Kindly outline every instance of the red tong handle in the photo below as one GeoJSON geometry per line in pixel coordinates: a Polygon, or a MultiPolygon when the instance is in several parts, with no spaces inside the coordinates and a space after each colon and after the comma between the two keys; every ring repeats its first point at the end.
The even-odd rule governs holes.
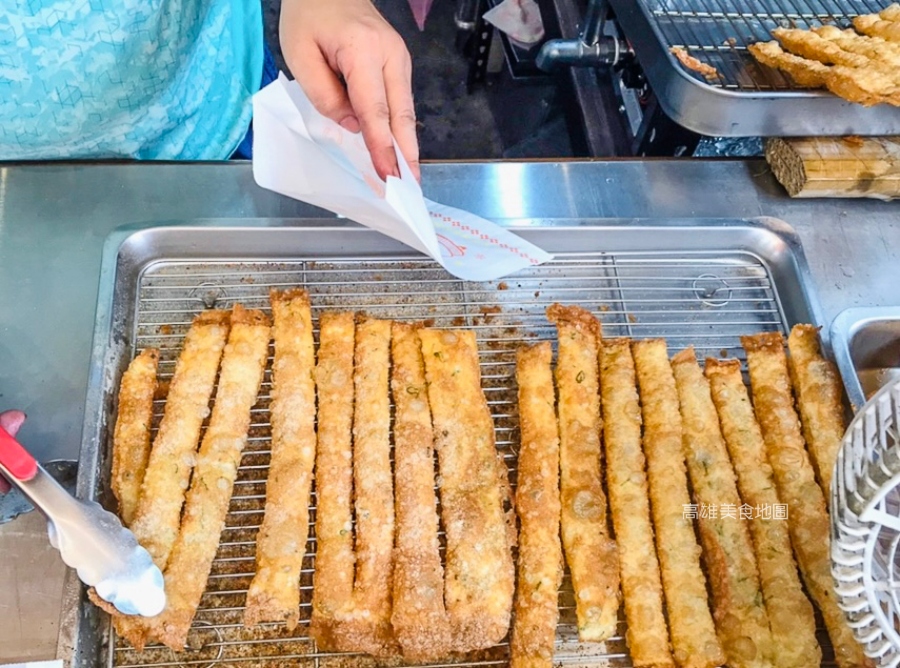
{"type": "Polygon", "coordinates": [[[0,426],[0,462],[15,479],[21,481],[29,481],[37,475],[38,466],[36,461],[22,445],[4,429],[0,426]]]}

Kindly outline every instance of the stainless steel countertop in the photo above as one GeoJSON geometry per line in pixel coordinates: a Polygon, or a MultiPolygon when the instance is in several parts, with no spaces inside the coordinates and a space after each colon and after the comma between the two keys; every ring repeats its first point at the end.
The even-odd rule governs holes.
{"type": "MultiPolygon", "coordinates": [[[[30,415],[21,437],[41,459],[78,457],[102,243],[109,232],[120,225],[197,218],[322,218],[332,214],[257,188],[247,162],[192,164],[68,164],[0,166],[0,409],[19,407],[30,415]]],[[[458,163],[426,165],[423,171],[423,186],[427,197],[500,221],[547,218],[751,217],[765,215],[784,219],[801,235],[827,324],[845,307],[900,304],[900,211],[897,204],[859,200],[790,200],[761,161],[683,160],[630,160],[557,163],[458,163]]]]}
{"type": "MultiPolygon", "coordinates": [[[[81,435],[102,244],[108,233],[119,225],[203,218],[322,218],[331,214],[257,188],[247,163],[145,164],[66,164],[0,167],[0,409],[20,407],[30,415],[20,437],[42,459],[77,457],[81,435]]],[[[422,169],[426,196],[508,224],[541,218],[778,217],[791,224],[800,234],[813,276],[826,325],[846,306],[900,305],[900,209],[897,204],[858,200],[790,200],[761,161],[638,160],[557,163],[431,164],[422,169]]],[[[0,660],[53,658],[47,649],[59,615],[62,570],[49,552],[38,559],[38,546],[46,546],[41,521],[31,516],[0,528],[0,552],[14,567],[1,582],[7,594],[0,603],[0,613],[22,623],[0,635],[0,660]]]]}

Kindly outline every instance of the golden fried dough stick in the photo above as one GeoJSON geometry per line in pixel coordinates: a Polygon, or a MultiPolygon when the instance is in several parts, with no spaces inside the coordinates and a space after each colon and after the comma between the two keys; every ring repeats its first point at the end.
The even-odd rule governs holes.
{"type": "Polygon", "coordinates": [[[647,460],[651,507],[674,656],[679,666],[693,668],[718,666],[725,662],[725,656],[716,634],[707,599],[706,582],[700,566],[700,548],[696,540],[692,522],[685,510],[690,503],[682,440],[682,426],[677,391],[664,340],[652,339],[633,343],[632,348],[640,393],[644,426],[644,450],[647,460]]]}
{"type": "Polygon", "coordinates": [[[271,329],[268,317],[260,311],[246,310],[238,304],[234,306],[231,317],[231,329],[225,349],[211,418],[201,444],[191,485],[186,498],[183,520],[164,575],[167,601],[166,607],[160,615],[148,621],[151,635],[175,651],[183,649],[198,605],[205,589],[224,525],[243,449],[247,441],[251,418],[251,409],[256,402],[267,360],[271,329]]]}
{"type": "Polygon", "coordinates": [[[693,348],[687,348],[674,356],[671,361],[681,409],[683,444],[694,500],[699,506],[715,507],[728,506],[734,509],[733,517],[721,516],[717,512],[699,520],[699,530],[706,567],[712,590],[716,627],[729,667],[771,667],[775,655],[749,530],[744,522],[738,521],[737,510],[741,503],[735,480],[735,474],[720,429],[717,413],[711,397],[709,385],[697,361],[693,348]]]}
{"type": "Polygon", "coordinates": [[[888,103],[896,106],[900,105],[900,93],[894,74],[873,68],[861,68],[853,69],[841,66],[833,66],[827,73],[825,85],[829,90],[842,98],[868,106],[881,103],[888,103]]]}
{"type": "Polygon", "coordinates": [[[788,338],[789,365],[805,440],[827,504],[831,494],[831,482],[837,454],[842,442],[845,431],[841,382],[833,364],[821,355],[818,339],[818,328],[807,324],[798,324],[793,327],[788,338]]]}
{"type": "Polygon", "coordinates": [[[441,512],[446,534],[445,603],[450,620],[453,650],[462,652],[490,647],[500,641],[508,633],[514,588],[514,570],[500,484],[493,421],[480,382],[480,370],[474,332],[423,329],[418,332],[425,369],[441,479],[441,512]]]}
{"type": "Polygon", "coordinates": [[[775,69],[779,69],[785,72],[800,86],[813,87],[824,87],[830,68],[816,61],[803,58],[783,51],[779,43],[773,40],[773,41],[750,44],[747,49],[762,64],[775,69]]]}
{"type": "Polygon", "coordinates": [[[354,375],[355,404],[353,422],[353,456],[356,527],[355,545],[356,567],[352,609],[342,625],[343,643],[347,649],[380,656],[396,653],[396,646],[390,625],[394,530],[394,509],[393,478],[390,457],[390,409],[389,384],[391,321],[368,319],[356,325],[354,375]]]}
{"type": "Polygon", "coordinates": [[[626,339],[605,340],[601,342],[599,354],[601,396],[604,418],[604,437],[607,483],[611,513],[618,547],[625,613],[628,624],[626,638],[633,663],[639,668],[647,666],[658,668],[674,666],[663,609],[663,597],[659,564],[655,550],[649,503],[649,496],[644,456],[641,445],[641,413],[630,341],[626,339]]]}
{"type": "Polygon", "coordinates": [[[549,341],[517,350],[516,372],[521,442],[518,463],[517,511],[521,524],[518,555],[518,583],[515,604],[515,618],[510,647],[510,668],[549,668],[553,663],[553,652],[558,616],[558,592],[563,573],[563,557],[560,539],[559,440],[551,362],[552,352],[549,341]]]}
{"type": "Polygon", "coordinates": [[[111,489],[119,504],[119,513],[125,526],[129,526],[133,520],[139,501],[140,489],[150,452],[151,423],[153,400],[157,387],[157,371],[159,359],[159,349],[147,348],[132,360],[122,377],[119,389],[117,414],[113,442],[113,458],[111,476],[111,489]]]}
{"type": "Polygon", "coordinates": [[[221,356],[229,333],[230,314],[226,311],[206,311],[196,316],[185,338],[183,349],[178,359],[167,397],[164,415],[152,447],[141,489],[140,499],[131,527],[137,539],[150,553],[156,565],[164,570],[169,558],[170,551],[178,535],[182,508],[193,468],[203,420],[209,415],[209,405],[221,356]]]}
{"type": "Polygon", "coordinates": [[[798,417],[794,410],[783,338],[778,331],[742,337],[742,343],[747,355],[755,413],[761,428],[769,461],[773,469],[779,497],[788,507],[788,526],[794,551],[808,590],[821,611],[833,645],[837,662],[841,666],[863,666],[868,664],[860,646],[856,642],[837,604],[831,572],[829,521],[822,492],[816,482],[814,472],[805,448],[798,417]]]}
{"type": "Polygon", "coordinates": [[[820,62],[827,65],[840,65],[855,68],[867,67],[875,64],[870,62],[869,58],[858,54],[846,51],[839,45],[823,38],[816,33],[806,30],[783,28],[774,28],[771,33],[773,37],[777,38],[784,48],[795,55],[820,62]]]}
{"type": "Polygon", "coordinates": [[[875,104],[881,102],[896,104],[900,103],[900,92],[898,92],[898,76],[895,68],[886,63],[883,55],[879,54],[871,58],[852,51],[845,50],[838,43],[825,39],[815,32],[805,30],[777,28],[771,32],[788,50],[800,56],[826,64],[833,64],[826,75],[825,84],[832,92],[853,101],[865,104],[875,104]]]}
{"type": "Polygon", "coordinates": [[[894,68],[900,67],[900,44],[887,41],[878,37],[862,36],[851,29],[842,30],[832,25],[824,25],[811,28],[812,31],[820,37],[834,43],[842,49],[846,51],[864,56],[871,60],[875,60],[894,68]]]}
{"type": "Polygon", "coordinates": [[[343,312],[339,313],[325,312],[320,319],[320,342],[315,376],[318,400],[318,424],[315,475],[317,505],[315,526],[316,540],[315,568],[310,635],[324,651],[340,650],[339,618],[352,604],[355,558],[353,547],[352,505],[353,484],[352,439],[351,433],[354,401],[353,372],[355,325],[353,313],[343,312]]]}
{"type": "MultiPolygon", "coordinates": [[[[803,668],[821,663],[821,652],[815,636],[815,621],[813,608],[803,591],[792,554],[787,524],[784,520],[758,515],[749,522],[774,645],[776,668],[803,668]]],[[[720,361],[708,357],[705,362],[705,376],[709,381],[723,436],[737,475],[738,488],[745,508],[775,508],[779,502],[772,470],[767,460],[763,438],[742,378],[740,361],[734,359],[720,361]]]]}
{"type": "Polygon", "coordinates": [[[247,627],[266,621],[284,621],[288,629],[294,629],[299,621],[300,573],[309,532],[309,504],[316,445],[315,424],[315,400],[313,335],[309,297],[304,289],[292,289],[280,292],[272,289],[270,296],[274,323],[273,329],[275,353],[272,372],[273,380],[271,406],[271,459],[266,485],[266,499],[264,519],[256,540],[256,573],[248,589],[244,621],[247,627]]]}
{"type": "Polygon", "coordinates": [[[579,307],[554,304],[547,309],[547,318],[557,326],[559,344],[556,377],[559,396],[561,529],[564,549],[574,588],[579,639],[583,641],[602,641],[612,636],[616,631],[619,602],[619,566],[616,545],[608,535],[606,498],[602,489],[600,467],[601,454],[600,437],[602,427],[600,409],[598,370],[598,348],[601,337],[600,323],[587,311],[579,307]]]}
{"type": "Polygon", "coordinates": [[[855,17],[852,22],[855,29],[862,34],[873,37],[878,37],[890,42],[900,42],[900,23],[893,20],[886,20],[877,14],[869,14],[855,17]]]}
{"type": "Polygon", "coordinates": [[[816,87],[826,86],[833,93],[849,101],[869,106],[884,102],[900,106],[900,89],[892,71],[868,67],[854,68],[839,65],[827,66],[817,61],[800,57],[783,51],[777,42],[772,41],[748,45],[748,50],[762,64],[785,71],[800,85],[816,87]]]}
{"type": "Polygon", "coordinates": [[[434,434],[428,402],[424,366],[416,326],[407,323],[393,322],[391,345],[392,357],[391,388],[395,411],[393,431],[394,437],[396,538],[393,580],[393,605],[391,620],[394,633],[407,660],[425,662],[445,658],[449,651],[451,642],[449,621],[444,603],[444,578],[439,549],[438,532],[439,528],[435,490],[434,434]]]}

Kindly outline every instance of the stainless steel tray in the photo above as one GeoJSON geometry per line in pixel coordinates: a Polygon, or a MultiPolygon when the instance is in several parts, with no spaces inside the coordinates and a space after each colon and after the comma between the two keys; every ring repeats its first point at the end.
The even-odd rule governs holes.
{"type": "Polygon", "coordinates": [[[884,135],[900,133],[900,109],[886,104],[868,108],[842,100],[828,92],[798,88],[786,76],[758,64],[745,48],[752,42],[771,40],[771,30],[779,26],[804,28],[825,23],[846,27],[855,15],[880,11],[893,0],[610,0],[620,26],[631,43],[651,85],[666,113],[682,126],[704,135],[731,137],[754,136],[884,135]],[[722,78],[717,82],[708,81],[702,76],[685,68],[668,50],[673,47],[683,47],[689,54],[716,68],[722,78]]]}
{"type": "MultiPolygon", "coordinates": [[[[761,331],[785,330],[795,322],[821,322],[799,242],[788,226],[774,219],[701,221],[511,221],[517,232],[558,255],[555,261],[488,284],[463,283],[400,244],[374,232],[337,221],[330,227],[304,225],[304,221],[202,221],[114,233],[105,246],[78,483],[80,496],[108,500],[109,441],[115,389],[122,372],[137,350],[150,345],[162,348],[161,376],[171,374],[183,335],[194,314],[209,306],[228,307],[236,301],[266,310],[269,287],[304,285],[310,292],[315,316],[327,309],[355,309],[379,317],[425,320],[438,327],[468,327],[477,330],[484,386],[495,421],[498,446],[514,471],[517,427],[513,370],[515,348],[522,343],[555,337],[543,309],[553,301],[582,304],[597,313],[608,336],[666,337],[673,351],[694,343],[700,355],[743,357],[738,336],[761,331]]],[[[74,577],[69,578],[66,594],[68,603],[61,625],[60,656],[73,668],[190,665],[202,666],[371,665],[369,658],[322,654],[307,637],[304,622],[292,634],[276,623],[247,632],[241,624],[245,590],[253,573],[256,529],[261,519],[269,446],[267,402],[270,379],[267,371],[217,557],[189,642],[194,649],[178,657],[160,646],[137,654],[117,641],[103,615],[88,602],[74,577]]],[[[574,626],[571,585],[564,583],[555,661],[560,665],[630,666],[622,634],[600,645],[578,644],[574,626]]],[[[464,659],[480,666],[506,664],[506,645],[464,659]]],[[[301,618],[308,618],[314,560],[309,556],[304,568],[301,618]]],[[[164,407],[161,401],[154,410],[158,421],[164,407]]]]}
{"type": "Polygon", "coordinates": [[[836,361],[850,402],[857,409],[861,408],[872,394],[892,380],[900,377],[900,306],[894,307],[848,308],[837,315],[831,326],[831,341],[836,361]]]}

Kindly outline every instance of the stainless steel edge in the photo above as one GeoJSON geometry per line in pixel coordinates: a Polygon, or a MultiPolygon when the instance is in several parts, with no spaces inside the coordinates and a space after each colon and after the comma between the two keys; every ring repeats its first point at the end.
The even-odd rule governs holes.
{"type": "MultiPolygon", "coordinates": [[[[108,427],[103,417],[111,413],[111,389],[128,356],[123,353],[132,345],[131,323],[125,316],[134,309],[122,301],[130,299],[142,271],[157,259],[176,254],[178,258],[259,260],[349,254],[356,257],[396,254],[417,255],[405,246],[367,228],[338,220],[301,227],[292,219],[204,219],[122,227],[108,237],[103,248],[78,477],[77,491],[79,498],[96,499],[106,464],[103,459],[108,427]],[[305,234],[326,234],[313,251],[297,251],[305,234]],[[223,230],[218,240],[228,239],[229,251],[224,256],[222,247],[207,243],[211,227],[223,230]]],[[[735,250],[754,255],[770,270],[774,282],[782,288],[780,310],[786,323],[811,320],[824,324],[798,234],[787,224],[775,218],[761,217],[748,219],[521,219],[509,222],[512,230],[554,252],[574,250],[589,252],[735,250]]],[[[61,617],[58,656],[70,668],[99,668],[103,647],[108,644],[108,623],[95,607],[87,603],[83,587],[70,570],[61,617]]]]}
{"type": "Polygon", "coordinates": [[[666,113],[679,124],[702,135],[732,137],[755,136],[883,135],[900,133],[900,109],[885,104],[868,107],[848,102],[828,92],[812,90],[774,91],[733,91],[710,85],[688,74],[669,52],[654,22],[649,19],[645,4],[639,0],[610,0],[623,31],[631,43],[651,85],[666,113]]]}
{"type": "MultiPolygon", "coordinates": [[[[0,319],[0,391],[8,408],[20,408],[30,414],[21,434],[41,460],[76,458],[80,448],[103,243],[111,231],[128,222],[217,218],[271,218],[274,225],[332,223],[332,214],[255,187],[247,163],[165,164],[146,163],[0,166],[0,311],[6,316],[0,319]]],[[[843,308],[854,306],[886,306],[898,303],[896,285],[900,275],[900,228],[894,204],[868,200],[788,198],[762,160],[620,160],[602,161],[425,164],[423,168],[425,192],[431,199],[468,210],[504,226],[520,226],[523,221],[587,218],[747,218],[768,214],[786,221],[800,234],[827,323],[843,308]]]]}
{"type": "Polygon", "coordinates": [[[896,307],[851,307],[840,312],[834,319],[830,328],[830,334],[835,361],[843,381],[850,402],[857,409],[866,404],[866,396],[859,378],[857,366],[852,354],[851,345],[856,334],[870,324],[881,321],[900,321],[900,304],[896,307]]]}
{"type": "MultiPolygon", "coordinates": [[[[130,234],[125,230],[115,230],[104,241],[101,259],[95,323],[92,339],[87,392],[75,495],[82,499],[96,499],[100,476],[100,439],[104,429],[103,418],[106,412],[103,406],[106,363],[112,352],[111,340],[114,291],[119,250],[122,243],[130,234]]],[[[99,665],[101,649],[108,641],[108,623],[104,624],[98,609],[88,602],[85,588],[74,569],[67,568],[63,592],[63,602],[60,615],[57,658],[63,661],[65,668],[99,665]]]]}

